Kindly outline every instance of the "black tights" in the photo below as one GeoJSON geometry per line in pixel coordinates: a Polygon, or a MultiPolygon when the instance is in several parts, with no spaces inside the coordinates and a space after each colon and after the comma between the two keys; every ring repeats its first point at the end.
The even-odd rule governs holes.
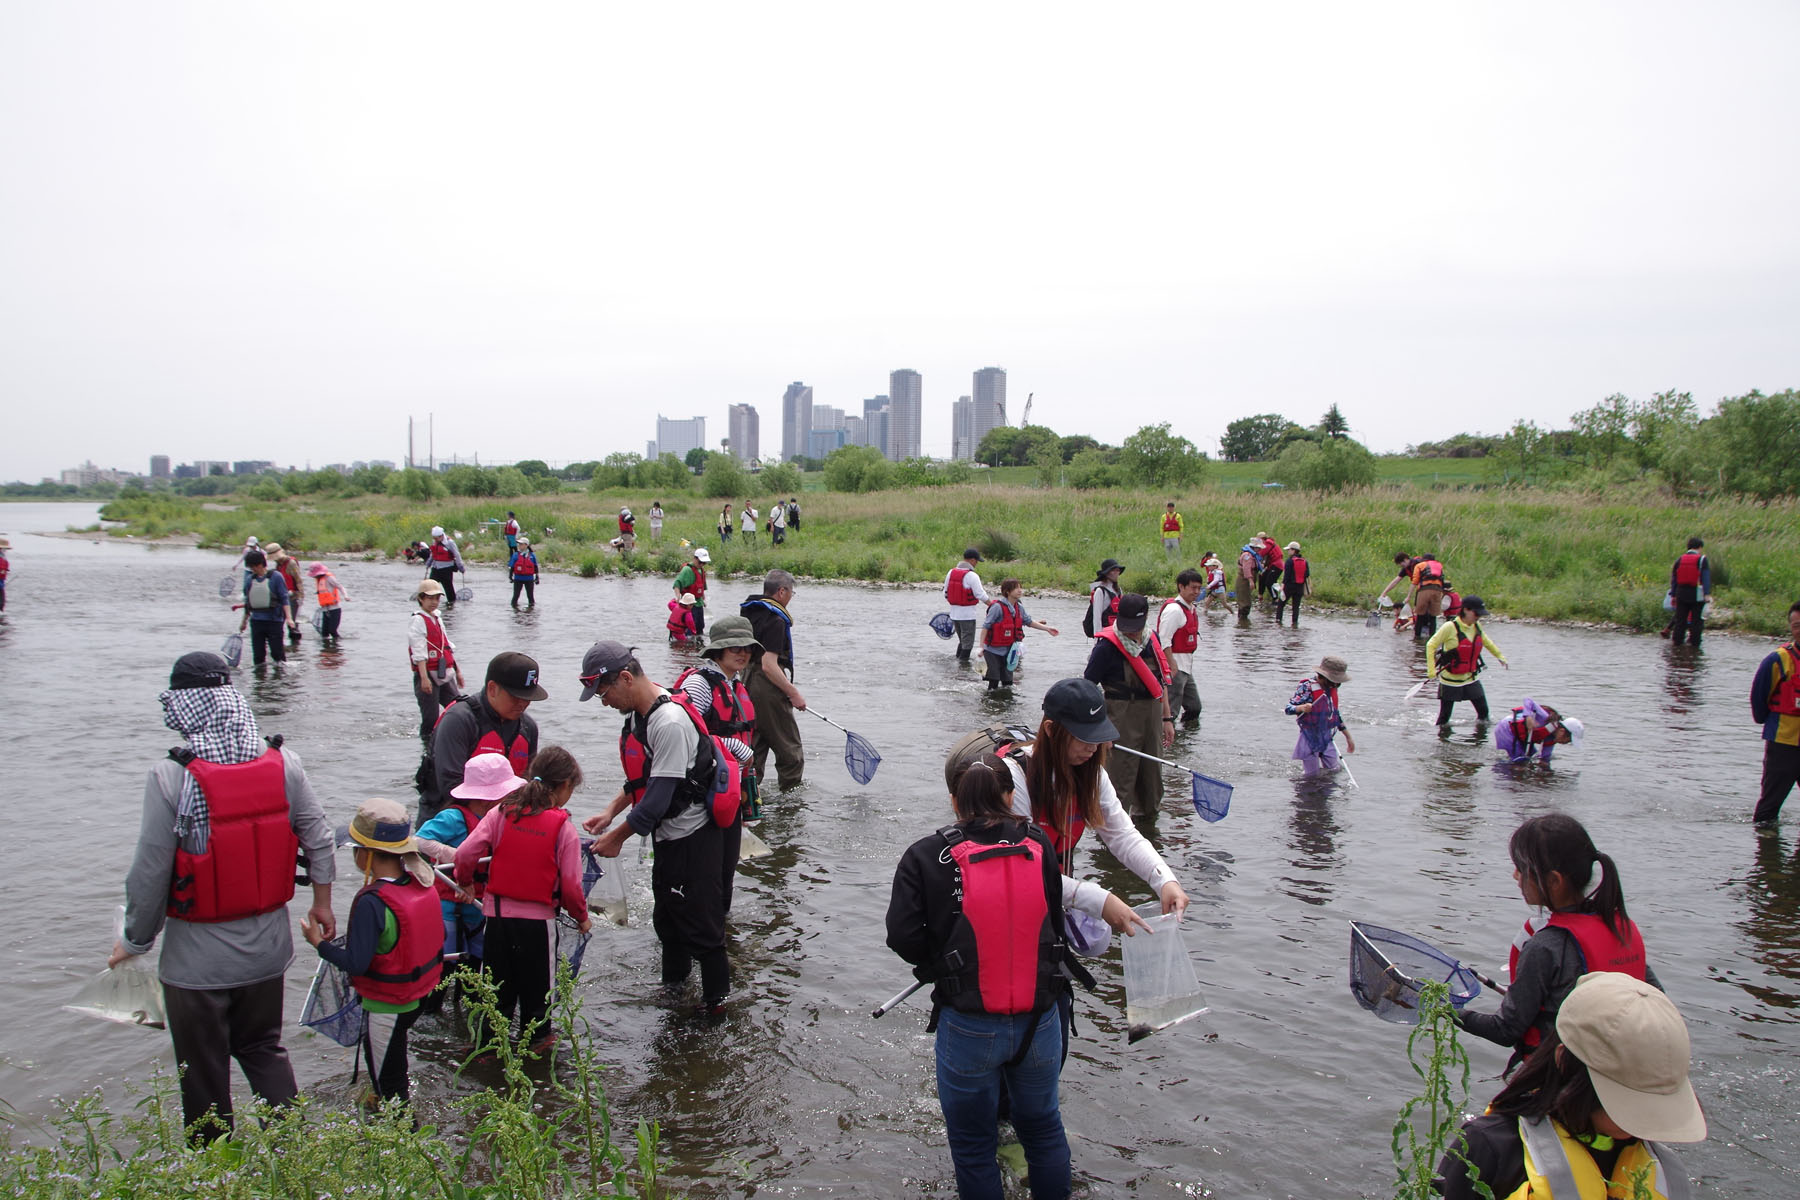
{"type": "Polygon", "coordinates": [[[1439,727],[1448,725],[1453,707],[1459,700],[1468,701],[1473,705],[1478,720],[1485,722],[1489,717],[1489,709],[1483,686],[1477,680],[1462,685],[1442,684],[1439,691],[1440,706],[1436,723],[1439,727]]]}

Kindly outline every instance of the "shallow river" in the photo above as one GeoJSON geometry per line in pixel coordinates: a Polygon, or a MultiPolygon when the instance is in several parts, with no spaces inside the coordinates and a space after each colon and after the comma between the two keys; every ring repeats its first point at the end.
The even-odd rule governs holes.
{"type": "MultiPolygon", "coordinates": [[[[1062,1094],[1077,1179],[1093,1195],[1390,1196],[1389,1126],[1416,1082],[1404,1058],[1405,1030],[1362,1013],[1347,991],[1347,919],[1362,918],[1420,933],[1497,973],[1523,913],[1504,847],[1520,819],[1554,809],[1578,816],[1617,862],[1654,965],[1694,1033],[1694,1084],[1710,1114],[1711,1141],[1683,1152],[1693,1172],[1720,1195],[1800,1194],[1794,1088],[1800,1080],[1800,875],[1794,806],[1779,840],[1750,831],[1761,747],[1744,698],[1765,641],[1714,635],[1698,657],[1653,638],[1496,622],[1492,631],[1514,666],[1483,677],[1497,709],[1530,694],[1587,721],[1587,743],[1546,768],[1505,769],[1465,715],[1447,740],[1433,732],[1434,701],[1401,699],[1423,668],[1410,638],[1309,612],[1295,631],[1256,613],[1248,629],[1211,617],[1198,652],[1206,718],[1172,755],[1238,785],[1228,820],[1202,825],[1174,778],[1154,836],[1194,900],[1185,931],[1212,1013],[1128,1047],[1117,948],[1099,964],[1100,992],[1082,996],[1062,1094]],[[1347,657],[1355,680],[1342,693],[1360,751],[1350,760],[1362,787],[1298,785],[1293,722],[1278,712],[1293,684],[1329,652],[1347,657]]],[[[681,1183],[698,1195],[953,1195],[921,996],[877,1023],[868,1012],[910,979],[882,939],[892,868],[904,847],[947,819],[940,760],[958,734],[996,720],[1036,721],[1043,688],[1084,663],[1077,601],[1044,597],[1027,606],[1065,635],[1031,634],[1018,699],[994,698],[924,625],[942,600],[930,592],[805,583],[795,601],[799,683],[816,709],[873,740],[885,757],[873,785],[859,788],[843,769],[843,734],[806,716],[807,785],[773,800],[760,831],[776,853],[744,868],[732,923],[737,992],[722,1028],[656,1006],[656,945],[647,923],[647,868],[633,875],[633,925],[600,930],[582,983],[619,1120],[658,1119],[681,1183]]],[[[215,588],[229,561],[219,553],[30,536],[93,520],[91,506],[0,506],[14,567],[6,626],[0,626],[0,702],[8,716],[3,792],[12,827],[0,856],[13,922],[0,977],[0,1098],[29,1116],[96,1084],[116,1094],[172,1057],[164,1034],[97,1023],[58,1009],[104,959],[140,812],[144,770],[178,739],[162,726],[156,697],[181,651],[213,648],[236,624],[215,588]]],[[[327,808],[344,819],[371,794],[410,799],[418,745],[403,653],[412,567],[334,562],[351,595],[341,649],[323,652],[311,634],[280,672],[238,674],[264,728],[298,749],[327,808]]],[[[514,648],[538,657],[551,698],[533,707],[544,738],[575,750],[589,779],[571,807],[586,816],[617,790],[616,713],[575,701],[580,653],[599,636],[635,642],[664,683],[677,667],[661,636],[668,581],[549,578],[535,612],[513,613],[497,568],[474,568],[475,597],[448,620],[468,663],[514,648]]],[[[448,1076],[460,1044],[428,1020],[415,1036],[415,1089],[428,1112],[468,1085],[448,1076]]],[[[349,1053],[295,1028],[288,1040],[304,1087],[340,1096],[348,1085],[349,1053]]],[[[1088,838],[1079,867],[1135,902],[1149,897],[1088,838]]],[[[1493,1094],[1504,1051],[1475,1041],[1476,1104],[1493,1094]]],[[[289,1020],[297,1015],[314,959],[305,945],[289,977],[289,1020]]],[[[754,590],[742,579],[714,582],[714,616],[754,590]]]]}

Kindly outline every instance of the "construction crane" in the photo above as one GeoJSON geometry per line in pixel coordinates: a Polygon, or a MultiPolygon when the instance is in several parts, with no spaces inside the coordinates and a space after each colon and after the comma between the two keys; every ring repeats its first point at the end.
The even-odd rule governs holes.
{"type": "Polygon", "coordinates": [[[1028,398],[1023,410],[1021,422],[1021,428],[1026,427],[1029,423],[1029,418],[1031,410],[1034,393],[1028,393],[1028,398]]]}

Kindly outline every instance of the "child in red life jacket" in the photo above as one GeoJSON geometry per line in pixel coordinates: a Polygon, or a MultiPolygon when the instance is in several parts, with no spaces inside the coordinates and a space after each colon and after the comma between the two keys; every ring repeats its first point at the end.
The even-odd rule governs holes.
{"type": "Polygon", "coordinates": [[[582,884],[579,838],[565,806],[583,777],[575,758],[560,746],[542,747],[530,762],[528,782],[483,816],[455,854],[455,873],[458,884],[466,889],[474,882],[481,858],[490,857],[483,908],[487,919],[483,961],[496,982],[499,1012],[509,1025],[517,1008],[522,1038],[536,1036],[531,1049],[541,1052],[554,1043],[555,1034],[545,1029],[552,978],[552,925],[560,907],[587,933],[591,925],[582,884]]]}
{"type": "Polygon", "coordinates": [[[930,1030],[936,1030],[937,1085],[960,1196],[999,1197],[1002,1185],[996,1160],[998,1111],[1003,1087],[1010,1100],[1011,1117],[1027,1159],[1033,1197],[1067,1197],[1071,1158],[1059,1110],[1058,1085],[1064,1040],[1056,1002],[1067,993],[1074,965],[1063,938],[1061,876],[1056,853],[1044,831],[1011,813],[1012,773],[991,751],[971,760],[957,780],[954,803],[957,821],[914,843],[898,864],[886,920],[888,945],[933,986],[930,1030]]]}
{"type": "Polygon", "coordinates": [[[1620,972],[1662,988],[1647,963],[1642,935],[1627,915],[1617,869],[1610,857],[1597,851],[1583,825],[1565,814],[1549,814],[1529,819],[1513,833],[1509,847],[1516,882],[1527,905],[1541,911],[1528,918],[1513,945],[1510,964],[1511,984],[1496,1014],[1462,1011],[1457,1018],[1464,1029],[1488,1040],[1515,1048],[1509,1069],[1525,1058],[1553,1028],[1559,1007],[1582,975],[1592,972],[1620,972]]]}
{"type": "Polygon", "coordinates": [[[1302,762],[1305,776],[1310,777],[1339,768],[1340,760],[1335,744],[1336,733],[1342,731],[1346,740],[1346,752],[1354,754],[1354,739],[1341,717],[1337,689],[1350,680],[1345,660],[1335,655],[1323,656],[1314,678],[1301,680],[1284,711],[1297,717],[1300,734],[1291,757],[1302,762]]]}
{"type": "MultiPolygon", "coordinates": [[[[419,827],[416,835],[423,853],[434,862],[453,864],[456,851],[483,818],[499,802],[526,785],[526,780],[514,775],[510,761],[500,752],[485,752],[468,759],[462,782],[450,791],[451,802],[419,827]]],[[[460,965],[479,970],[483,959],[485,920],[479,897],[480,889],[458,892],[440,879],[437,884],[447,949],[462,954],[460,965]]]]}
{"type": "Polygon", "coordinates": [[[1520,707],[1513,709],[1510,717],[1496,727],[1496,744],[1508,757],[1509,762],[1523,762],[1537,752],[1542,762],[1549,762],[1556,745],[1580,746],[1584,731],[1584,725],[1576,718],[1562,716],[1556,709],[1539,704],[1527,696],[1520,707]]]}
{"type": "Polygon", "coordinates": [[[348,599],[347,592],[323,563],[313,561],[306,569],[306,575],[315,582],[316,597],[320,612],[320,634],[322,639],[337,640],[342,614],[342,604],[348,599]]]}
{"type": "Polygon", "coordinates": [[[695,597],[691,594],[684,594],[668,601],[669,614],[666,624],[670,646],[686,646],[698,639],[701,633],[699,623],[694,614],[695,597]]]}
{"type": "Polygon", "coordinates": [[[365,884],[352,902],[345,945],[325,940],[323,928],[310,915],[303,919],[302,932],[321,958],[349,972],[364,1011],[361,1050],[377,1102],[392,1098],[409,1099],[407,1035],[420,1014],[420,1001],[437,987],[441,974],[444,935],[432,869],[420,853],[404,808],[394,800],[372,799],[361,805],[349,828],[356,866],[364,873],[365,884]]]}

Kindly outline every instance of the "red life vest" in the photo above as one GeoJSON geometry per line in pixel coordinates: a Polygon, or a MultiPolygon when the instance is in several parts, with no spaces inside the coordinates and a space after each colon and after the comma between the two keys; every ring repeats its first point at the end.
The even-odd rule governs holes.
{"type": "Polygon", "coordinates": [[[1002,609],[1001,615],[988,628],[988,648],[993,649],[1004,649],[1022,640],[1024,628],[1022,615],[1018,608],[996,599],[989,604],[990,613],[997,606],[1002,609]]]}
{"type": "Polygon", "coordinates": [[[620,534],[629,534],[633,532],[634,526],[634,520],[622,515],[618,519],[618,530],[620,534]]]}
{"type": "Polygon", "coordinates": [[[1800,650],[1793,642],[1779,647],[1776,653],[1775,670],[1778,676],[1769,698],[1770,711],[1781,716],[1800,717],[1800,650]]]}
{"type": "Polygon", "coordinates": [[[1701,564],[1705,556],[1697,551],[1689,550],[1678,558],[1674,571],[1674,583],[1678,586],[1699,586],[1701,582],[1701,564]]]}
{"type": "MultiPolygon", "coordinates": [[[[1512,733],[1517,743],[1525,745],[1537,745],[1549,740],[1550,734],[1547,724],[1531,728],[1522,705],[1512,708],[1512,715],[1509,722],[1512,733]]],[[[1553,708],[1545,708],[1551,721],[1560,721],[1560,715],[1553,708]]]]}
{"type": "Polygon", "coordinates": [[[1048,896],[1044,863],[1051,850],[1040,831],[1031,831],[1018,843],[985,845],[968,840],[961,829],[951,825],[941,830],[961,878],[961,912],[938,956],[937,984],[944,1003],[961,1012],[1003,1014],[1044,1012],[1054,1000],[1053,984],[1062,949],[1054,920],[1060,917],[1060,898],[1048,896]]]}
{"type": "Polygon", "coordinates": [[[1181,519],[1178,513],[1165,512],[1162,522],[1162,528],[1165,535],[1176,534],[1181,531],[1181,519]]]}
{"type": "Polygon", "coordinates": [[[700,631],[690,606],[684,606],[677,600],[671,600],[669,604],[670,614],[666,622],[666,628],[671,636],[683,639],[698,635],[700,631]]]}
{"type": "MultiPolygon", "coordinates": [[[[1646,954],[1642,935],[1635,923],[1626,919],[1627,936],[1621,939],[1611,925],[1596,914],[1555,912],[1547,919],[1546,926],[1564,929],[1574,937],[1584,960],[1583,973],[1606,971],[1624,973],[1640,981],[1646,978],[1646,954]]],[[[1536,1046],[1542,1039],[1541,1031],[1535,1023],[1523,1036],[1522,1043],[1528,1047],[1536,1046]]],[[[1515,942],[1509,958],[1509,974],[1516,973],[1520,944],[1515,942]]],[[[1526,922],[1526,933],[1531,934],[1531,924],[1526,922]]]]}
{"type": "Polygon", "coordinates": [[[363,999],[390,1004],[406,1004],[428,995],[440,982],[444,941],[444,923],[436,894],[406,875],[398,882],[381,879],[359,890],[357,899],[371,892],[394,914],[398,933],[396,943],[389,951],[374,955],[364,975],[351,975],[351,984],[363,999]]]}
{"type": "Polygon", "coordinates": [[[1485,638],[1477,621],[1475,628],[1475,636],[1471,638],[1465,635],[1460,622],[1453,622],[1451,628],[1456,632],[1456,643],[1454,649],[1446,648],[1438,650],[1440,672],[1472,677],[1478,674],[1483,665],[1482,652],[1485,638]]]}
{"type": "Polygon", "coordinates": [[[0,583],[3,583],[6,578],[9,571],[9,562],[3,554],[0,554],[0,583]]]}
{"type": "MultiPolygon", "coordinates": [[[[465,823],[465,831],[464,838],[458,840],[457,845],[472,832],[480,820],[468,805],[457,802],[453,799],[447,807],[461,813],[465,823]]],[[[454,888],[440,876],[435,879],[435,890],[439,900],[460,903],[454,888]]],[[[467,890],[479,901],[486,889],[487,869],[478,865],[473,883],[467,890]]]]}
{"type": "Polygon", "coordinates": [[[515,519],[509,519],[504,523],[503,532],[505,536],[516,537],[520,531],[520,527],[515,519]]]}
{"type": "Polygon", "coordinates": [[[1266,568],[1280,569],[1283,565],[1284,559],[1282,550],[1271,542],[1266,544],[1262,555],[1266,568]]]}
{"type": "MultiPolygon", "coordinates": [[[[428,672],[434,675],[452,670],[457,665],[450,642],[439,618],[420,609],[419,614],[424,620],[427,643],[427,658],[425,662],[428,672]]],[[[409,650],[409,664],[417,666],[411,663],[409,650]]]]}
{"type": "Polygon", "coordinates": [[[532,553],[522,551],[516,554],[512,566],[512,573],[515,578],[523,577],[528,579],[534,577],[538,572],[538,563],[532,553]]]}
{"type": "Polygon", "coordinates": [[[1159,671],[1153,672],[1139,654],[1133,654],[1124,646],[1115,626],[1110,626],[1097,632],[1095,638],[1112,644],[1131,667],[1140,683],[1149,691],[1151,699],[1161,699],[1163,695],[1163,681],[1170,677],[1169,665],[1159,642],[1153,634],[1146,638],[1147,645],[1154,649],[1159,671]]]}
{"type": "Polygon", "coordinates": [[[981,602],[966,579],[973,569],[965,564],[958,564],[949,571],[944,591],[947,600],[952,606],[963,607],[971,607],[981,602]]]}
{"type": "Polygon", "coordinates": [[[1445,616],[1453,618],[1462,612],[1462,596],[1453,590],[1445,590],[1445,616]]]}
{"type": "Polygon", "coordinates": [[[295,565],[295,561],[291,556],[282,559],[275,565],[288,589],[291,597],[299,595],[300,583],[299,575],[295,565]]]}
{"type": "Polygon", "coordinates": [[[755,707],[743,681],[728,679],[722,672],[706,667],[695,667],[684,670],[674,683],[673,693],[685,695],[684,686],[687,680],[698,673],[712,688],[711,708],[704,715],[704,723],[710,733],[724,737],[738,737],[755,729],[755,707]]]}
{"type": "Polygon", "coordinates": [[[451,563],[455,562],[455,556],[444,541],[434,539],[429,548],[429,556],[434,563],[451,563]]]}
{"type": "Polygon", "coordinates": [[[696,562],[690,564],[694,577],[689,583],[682,586],[681,593],[694,595],[697,603],[703,600],[707,587],[707,580],[704,567],[696,562]]]}
{"type": "Polygon", "coordinates": [[[1416,587],[1434,586],[1443,587],[1444,577],[1444,569],[1441,563],[1434,559],[1425,558],[1416,560],[1412,573],[1412,581],[1416,587]]]}
{"type": "Polygon", "coordinates": [[[630,714],[624,721],[620,737],[620,757],[625,776],[624,789],[634,806],[641,800],[653,766],[653,757],[642,732],[649,718],[661,705],[673,701],[695,724],[700,736],[700,750],[694,763],[690,765],[664,818],[673,817],[694,802],[708,802],[714,822],[724,828],[735,824],[742,801],[740,764],[719,738],[711,733],[684,693],[659,696],[645,715],[630,714]]]}
{"type": "Polygon", "coordinates": [[[481,753],[497,753],[507,758],[514,775],[520,778],[527,778],[532,751],[531,745],[524,732],[522,722],[510,745],[505,744],[498,729],[490,722],[486,708],[473,696],[458,696],[445,705],[434,724],[434,730],[458,703],[468,703],[472,708],[478,725],[486,724],[487,728],[475,743],[470,752],[470,759],[481,753]]]}
{"type": "Polygon", "coordinates": [[[571,816],[566,808],[556,807],[525,816],[502,815],[494,838],[486,892],[495,897],[553,905],[558,902],[560,873],[556,849],[561,829],[571,816]]]}
{"type": "Polygon", "coordinates": [[[1292,568],[1295,587],[1304,587],[1308,571],[1308,562],[1301,556],[1297,554],[1289,560],[1289,564],[1292,568]]]}
{"type": "Polygon", "coordinates": [[[189,922],[216,923],[260,915],[285,906],[295,893],[295,873],[299,839],[292,828],[285,788],[285,761],[279,750],[272,748],[248,763],[225,765],[191,757],[184,765],[200,786],[208,806],[209,834],[206,852],[196,855],[178,847],[166,915],[189,922]]]}
{"type": "Polygon", "coordinates": [[[1158,626],[1160,630],[1162,616],[1171,605],[1178,605],[1184,612],[1184,624],[1180,629],[1176,630],[1171,639],[1170,648],[1174,653],[1189,654],[1196,650],[1199,621],[1198,610],[1175,599],[1169,599],[1159,611],[1158,626]]]}

